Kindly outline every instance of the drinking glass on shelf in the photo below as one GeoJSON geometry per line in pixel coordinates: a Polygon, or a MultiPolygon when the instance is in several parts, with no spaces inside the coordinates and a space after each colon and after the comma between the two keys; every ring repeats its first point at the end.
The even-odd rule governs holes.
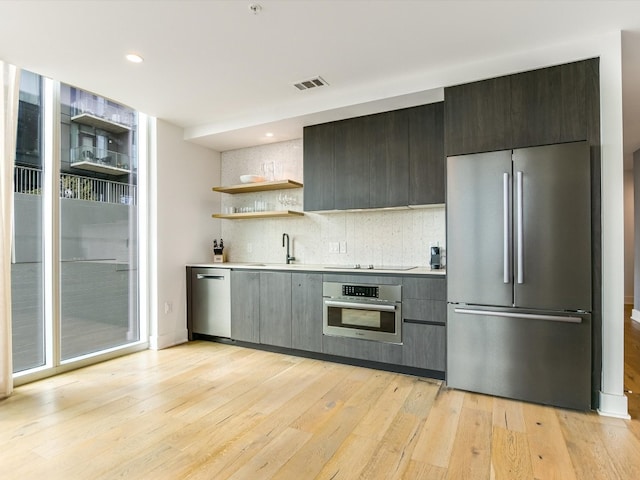
{"type": "Polygon", "coordinates": [[[274,162],[264,162],[266,163],[262,163],[262,174],[264,178],[268,181],[273,181],[274,179],[274,162]]]}

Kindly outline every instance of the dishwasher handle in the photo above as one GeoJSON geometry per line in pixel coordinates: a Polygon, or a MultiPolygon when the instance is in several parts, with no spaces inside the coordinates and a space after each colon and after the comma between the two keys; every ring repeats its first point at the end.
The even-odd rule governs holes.
{"type": "Polygon", "coordinates": [[[225,276],[224,275],[216,274],[197,274],[196,277],[199,280],[205,279],[218,280],[224,280],[225,276]]]}

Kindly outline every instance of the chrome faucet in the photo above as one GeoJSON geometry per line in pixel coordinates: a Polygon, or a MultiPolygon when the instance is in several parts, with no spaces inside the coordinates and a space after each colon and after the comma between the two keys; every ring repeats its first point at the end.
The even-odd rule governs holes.
{"type": "Polygon", "coordinates": [[[295,260],[295,257],[290,255],[290,241],[289,236],[287,233],[283,233],[282,242],[282,246],[285,247],[285,237],[286,239],[286,264],[290,264],[291,262],[295,260]]]}

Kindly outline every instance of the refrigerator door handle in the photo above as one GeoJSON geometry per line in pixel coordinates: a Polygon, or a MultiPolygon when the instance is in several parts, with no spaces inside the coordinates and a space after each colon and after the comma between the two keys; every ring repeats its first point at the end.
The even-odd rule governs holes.
{"type": "Polygon", "coordinates": [[[509,173],[505,172],[503,174],[503,280],[505,284],[510,283],[510,249],[509,226],[509,193],[510,189],[509,180],[509,173]]]}
{"type": "Polygon", "coordinates": [[[523,171],[518,171],[516,175],[516,188],[517,210],[517,284],[524,284],[524,273],[523,269],[524,259],[524,251],[523,253],[524,245],[523,220],[523,171]]]}
{"type": "Polygon", "coordinates": [[[578,317],[554,315],[531,314],[523,313],[513,313],[500,311],[482,310],[455,308],[454,311],[456,313],[474,315],[493,316],[510,318],[523,319],[539,320],[569,323],[582,323],[582,318],[578,317]]]}

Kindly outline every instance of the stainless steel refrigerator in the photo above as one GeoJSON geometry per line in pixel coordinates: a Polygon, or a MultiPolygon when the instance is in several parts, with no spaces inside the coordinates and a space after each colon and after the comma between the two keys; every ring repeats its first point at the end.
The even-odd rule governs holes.
{"type": "Polygon", "coordinates": [[[539,403],[584,410],[591,406],[591,201],[589,145],[585,142],[570,143],[451,157],[447,158],[447,290],[448,306],[447,329],[447,383],[450,387],[539,403]]]}

